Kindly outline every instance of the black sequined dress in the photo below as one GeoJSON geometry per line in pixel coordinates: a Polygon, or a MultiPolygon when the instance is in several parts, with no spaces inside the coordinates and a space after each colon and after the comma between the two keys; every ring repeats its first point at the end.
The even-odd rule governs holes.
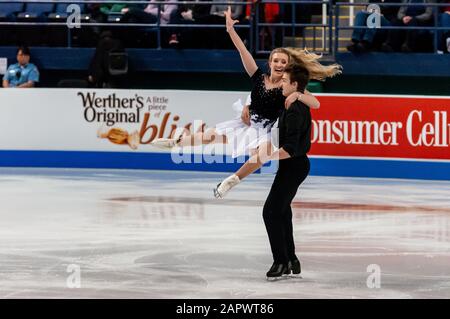
{"type": "Polygon", "coordinates": [[[238,101],[233,105],[238,114],[237,118],[217,124],[215,129],[218,134],[226,135],[228,143],[232,149],[232,156],[236,157],[244,155],[250,155],[253,150],[263,143],[271,140],[271,130],[274,124],[277,120],[284,107],[285,98],[282,94],[282,89],[278,88],[266,89],[265,84],[264,75],[262,71],[258,68],[251,78],[253,84],[250,98],[246,103],[250,105],[249,109],[251,120],[251,126],[246,125],[241,119],[241,114],[243,106],[241,100],[238,101]]]}

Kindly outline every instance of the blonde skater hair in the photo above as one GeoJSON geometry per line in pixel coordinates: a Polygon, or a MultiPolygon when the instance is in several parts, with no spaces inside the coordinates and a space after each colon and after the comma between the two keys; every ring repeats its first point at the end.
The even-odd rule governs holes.
{"type": "Polygon", "coordinates": [[[269,63],[272,59],[274,53],[283,53],[289,56],[290,63],[295,63],[305,67],[309,72],[309,79],[323,81],[327,78],[333,77],[342,73],[342,66],[338,64],[322,65],[319,61],[323,56],[310,52],[305,49],[302,49],[290,47],[286,47],[284,48],[277,48],[272,51],[269,58],[269,63]]]}

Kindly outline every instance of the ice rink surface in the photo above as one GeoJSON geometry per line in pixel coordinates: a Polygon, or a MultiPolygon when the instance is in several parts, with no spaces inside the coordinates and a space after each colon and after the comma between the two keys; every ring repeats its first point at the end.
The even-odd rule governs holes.
{"type": "Polygon", "coordinates": [[[294,233],[298,255],[302,264],[302,279],[291,278],[269,283],[264,277],[272,262],[268,240],[262,218],[262,208],[274,175],[253,175],[231,191],[225,200],[214,200],[212,188],[228,174],[221,173],[159,171],[134,171],[1,168],[0,173],[0,298],[277,298],[450,298],[450,182],[326,177],[310,176],[301,187],[293,204],[294,233]]]}

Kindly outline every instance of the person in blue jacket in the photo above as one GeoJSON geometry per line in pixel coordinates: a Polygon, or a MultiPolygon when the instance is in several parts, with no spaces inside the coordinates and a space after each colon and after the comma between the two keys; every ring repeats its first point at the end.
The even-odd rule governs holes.
{"type": "Polygon", "coordinates": [[[17,59],[18,63],[9,66],[3,78],[3,88],[27,88],[34,87],[36,82],[39,82],[39,72],[37,68],[34,64],[30,63],[30,51],[28,47],[20,46],[17,51],[17,59]]]}

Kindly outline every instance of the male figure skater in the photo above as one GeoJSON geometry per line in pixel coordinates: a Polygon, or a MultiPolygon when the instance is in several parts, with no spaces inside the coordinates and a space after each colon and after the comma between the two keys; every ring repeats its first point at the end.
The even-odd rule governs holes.
{"type": "MultiPolygon", "coordinates": [[[[277,279],[285,275],[299,275],[301,271],[300,262],[296,255],[293,234],[291,203],[296,193],[298,188],[308,175],[310,169],[310,165],[307,153],[310,149],[311,119],[310,108],[303,103],[297,100],[286,106],[279,118],[278,127],[279,138],[278,149],[270,158],[274,159],[279,158],[279,167],[263,209],[263,216],[271,247],[274,262],[267,274],[267,280],[277,279]]],[[[309,73],[306,68],[298,64],[291,64],[285,69],[282,80],[283,95],[287,96],[296,91],[303,93],[309,79],[309,73]]]]}

